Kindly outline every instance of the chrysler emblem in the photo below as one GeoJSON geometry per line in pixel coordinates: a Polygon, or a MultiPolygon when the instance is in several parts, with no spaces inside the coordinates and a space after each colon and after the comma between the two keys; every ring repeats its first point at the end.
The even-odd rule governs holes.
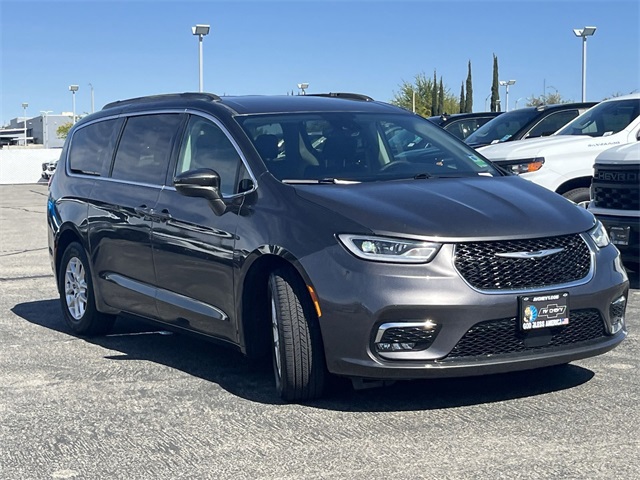
{"type": "Polygon", "coordinates": [[[545,257],[556,254],[563,251],[565,248],[556,248],[552,249],[548,249],[529,252],[526,251],[520,252],[496,253],[495,255],[499,257],[505,258],[524,259],[536,259],[545,257]]]}

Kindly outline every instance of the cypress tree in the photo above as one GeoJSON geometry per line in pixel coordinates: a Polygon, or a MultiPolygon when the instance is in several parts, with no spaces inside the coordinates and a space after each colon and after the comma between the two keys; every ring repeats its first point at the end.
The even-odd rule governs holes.
{"type": "Polygon", "coordinates": [[[438,114],[442,115],[442,114],[446,113],[444,110],[444,93],[443,80],[441,75],[440,80],[439,86],[438,101],[438,114]]]}
{"type": "Polygon", "coordinates": [[[432,86],[431,99],[431,115],[433,116],[440,115],[440,112],[438,112],[438,96],[436,71],[434,68],[434,77],[432,86]]]}
{"type": "Polygon", "coordinates": [[[471,63],[469,59],[468,66],[468,75],[466,81],[466,90],[465,108],[465,112],[469,113],[473,113],[473,93],[472,82],[471,67],[471,63]]]}
{"type": "Polygon", "coordinates": [[[496,55],[494,53],[493,58],[493,80],[491,90],[491,112],[497,112],[501,111],[499,101],[499,87],[498,64],[498,60],[496,55]]]}
{"type": "Polygon", "coordinates": [[[459,113],[465,113],[466,109],[465,95],[464,86],[464,82],[461,83],[461,88],[459,104],[459,113]]]}

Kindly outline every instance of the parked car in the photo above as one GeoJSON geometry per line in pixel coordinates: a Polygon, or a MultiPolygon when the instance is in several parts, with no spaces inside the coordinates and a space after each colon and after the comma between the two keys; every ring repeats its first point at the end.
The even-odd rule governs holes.
{"type": "Polygon", "coordinates": [[[577,203],[586,207],[590,199],[590,187],[593,175],[593,165],[598,154],[611,147],[638,141],[640,137],[640,93],[614,98],[601,102],[574,120],[550,137],[526,140],[510,143],[487,146],[479,149],[482,154],[502,166],[577,203]]]}
{"type": "Polygon", "coordinates": [[[473,113],[445,114],[437,116],[433,116],[426,118],[430,121],[441,127],[458,138],[463,140],[482,126],[502,113],[503,112],[477,112],[473,113]]]}
{"type": "Polygon", "coordinates": [[[640,268],[640,142],[632,143],[607,149],[598,155],[595,161],[591,200],[588,208],[605,226],[613,243],[621,252],[625,265],[638,272],[640,268]]]}
{"type": "Polygon", "coordinates": [[[329,373],[351,378],[357,388],[400,379],[474,375],[521,370],[553,365],[601,354],[617,346],[626,337],[625,312],[629,283],[617,251],[593,215],[543,188],[495,167],[472,149],[417,114],[356,94],[224,97],[201,93],[184,93],[117,101],[80,120],[70,131],[50,191],[47,210],[49,250],[65,320],[71,331],[82,336],[108,332],[118,314],[139,316],[176,331],[187,331],[228,345],[253,358],[271,358],[277,392],[288,401],[319,397],[329,373]],[[327,139],[314,148],[320,134],[327,139]]]}
{"type": "Polygon", "coordinates": [[[57,164],[58,160],[57,159],[55,160],[49,161],[42,163],[42,170],[41,177],[44,179],[48,180],[51,178],[55,171],[57,164]]]}
{"type": "Polygon", "coordinates": [[[523,139],[550,136],[579,115],[596,104],[596,102],[585,102],[583,103],[572,103],[548,105],[521,108],[507,112],[485,124],[470,135],[464,140],[467,144],[475,148],[498,143],[510,142],[523,139]]]}

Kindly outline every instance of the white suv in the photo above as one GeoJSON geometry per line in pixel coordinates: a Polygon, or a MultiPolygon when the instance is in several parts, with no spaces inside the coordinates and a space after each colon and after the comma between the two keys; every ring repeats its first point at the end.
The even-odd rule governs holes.
{"type": "Polygon", "coordinates": [[[478,148],[479,152],[496,163],[575,202],[586,206],[590,198],[589,190],[593,175],[593,165],[598,154],[610,147],[640,141],[640,93],[605,100],[584,113],[550,137],[523,140],[478,148]]]}

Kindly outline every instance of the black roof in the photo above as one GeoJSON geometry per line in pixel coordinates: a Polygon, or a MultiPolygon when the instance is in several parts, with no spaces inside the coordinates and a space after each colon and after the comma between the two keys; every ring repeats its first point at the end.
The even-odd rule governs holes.
{"type": "Polygon", "coordinates": [[[350,93],[335,93],[295,95],[262,96],[258,95],[238,96],[220,96],[208,93],[185,92],[134,98],[112,102],[103,107],[102,112],[130,111],[139,109],[142,105],[146,108],[194,108],[207,109],[207,106],[221,105],[231,110],[237,115],[272,113],[279,113],[309,111],[337,111],[382,112],[396,111],[405,113],[407,111],[386,103],[377,101],[365,95],[350,93]]]}

